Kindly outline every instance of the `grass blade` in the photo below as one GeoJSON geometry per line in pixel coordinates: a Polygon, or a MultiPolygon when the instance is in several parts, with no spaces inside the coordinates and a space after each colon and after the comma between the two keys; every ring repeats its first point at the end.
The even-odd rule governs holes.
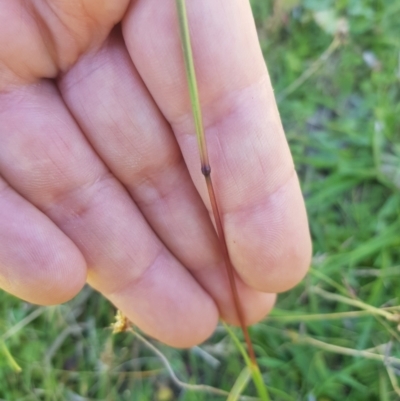
{"type": "Polygon", "coordinates": [[[258,364],[253,362],[250,358],[240,341],[237,337],[234,332],[227,324],[223,323],[225,328],[230,336],[234,342],[236,346],[241,353],[251,373],[253,381],[256,387],[258,394],[262,401],[271,401],[266,387],[263,380],[258,364]]]}
{"type": "Polygon", "coordinates": [[[237,401],[242,393],[245,389],[251,377],[251,372],[248,366],[246,366],[241,372],[234,384],[231,390],[227,399],[227,401],[237,401]]]}
{"type": "Polygon", "coordinates": [[[4,342],[0,340],[0,349],[4,355],[8,363],[14,372],[18,373],[22,372],[22,369],[15,360],[4,342]]]}

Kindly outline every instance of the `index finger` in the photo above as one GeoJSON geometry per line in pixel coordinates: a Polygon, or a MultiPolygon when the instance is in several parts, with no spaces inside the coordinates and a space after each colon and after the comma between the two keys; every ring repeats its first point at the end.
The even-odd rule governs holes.
{"type": "MultiPolygon", "coordinates": [[[[187,4],[194,56],[213,179],[221,212],[229,250],[233,264],[245,282],[261,291],[278,292],[292,287],[304,276],[310,261],[311,248],[306,213],[296,173],[280,120],[267,71],[259,45],[250,6],[247,0],[188,0],[187,4]]],[[[193,180],[204,202],[210,210],[207,191],[202,177],[180,42],[176,9],[174,0],[136,0],[128,11],[123,24],[125,41],[132,59],[158,106],[173,128],[193,180]]]]}

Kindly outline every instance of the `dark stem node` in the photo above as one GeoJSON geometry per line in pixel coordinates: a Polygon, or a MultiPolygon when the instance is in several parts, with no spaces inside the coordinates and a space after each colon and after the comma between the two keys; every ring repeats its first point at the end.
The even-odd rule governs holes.
{"type": "Polygon", "coordinates": [[[206,177],[209,177],[211,173],[211,167],[208,165],[202,165],[201,170],[202,174],[206,177]]]}

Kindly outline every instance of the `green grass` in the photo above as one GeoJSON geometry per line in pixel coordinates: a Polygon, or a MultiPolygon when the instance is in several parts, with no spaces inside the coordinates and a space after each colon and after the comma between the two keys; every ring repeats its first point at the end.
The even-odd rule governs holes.
{"type": "MultiPolygon", "coordinates": [[[[252,0],[262,45],[276,93],[278,97],[305,72],[313,71],[309,78],[280,101],[279,108],[301,180],[307,204],[314,245],[313,271],[296,289],[280,296],[277,307],[269,319],[251,328],[251,334],[264,378],[274,401],[377,401],[393,401],[400,398],[394,390],[400,365],[388,356],[400,358],[399,334],[396,322],[374,313],[368,306],[380,307],[397,305],[400,288],[400,112],[400,3],[388,0],[281,0],[282,7],[272,7],[272,1],[252,0]],[[315,72],[313,67],[333,41],[332,27],[338,17],[346,19],[348,30],[341,42],[315,72]],[[382,361],[357,351],[367,350],[384,356],[382,361]],[[367,305],[361,308],[348,303],[346,299],[358,299],[367,305]],[[346,298],[331,299],[319,288],[346,298]],[[369,57],[372,61],[369,66],[364,59],[369,57]],[[348,310],[361,313],[349,315],[348,310]]],[[[182,391],[170,378],[160,359],[137,338],[129,333],[112,336],[108,328],[115,313],[109,303],[93,292],[87,290],[68,304],[46,309],[30,323],[17,332],[7,331],[37,309],[6,294],[0,294],[0,335],[9,333],[4,342],[7,350],[0,344],[0,399],[10,401],[105,400],[109,401],[154,400],[207,401],[225,399],[220,396],[199,391],[182,391]]],[[[229,391],[244,368],[241,356],[222,327],[202,348],[183,352],[158,345],[181,380],[193,384],[205,384],[229,391]]],[[[250,382],[244,394],[255,396],[256,390],[250,382]]]]}

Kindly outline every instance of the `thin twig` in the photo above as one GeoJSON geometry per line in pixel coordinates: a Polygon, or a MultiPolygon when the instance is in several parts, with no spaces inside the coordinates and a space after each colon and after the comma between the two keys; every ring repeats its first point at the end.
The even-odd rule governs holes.
{"type": "Polygon", "coordinates": [[[196,346],[191,349],[191,350],[193,353],[198,355],[199,356],[207,363],[213,368],[216,369],[219,365],[220,367],[221,362],[216,358],[206,351],[200,347],[198,346],[196,346]]]}
{"type": "MultiPolygon", "coordinates": [[[[363,310],[361,311],[357,311],[339,312],[320,314],[315,314],[293,315],[294,314],[287,315],[283,315],[273,314],[268,317],[268,321],[296,322],[318,321],[325,320],[333,320],[353,318],[356,318],[375,315],[375,311],[367,310],[363,310]]],[[[385,307],[380,310],[387,310],[385,307]]],[[[389,310],[394,309],[390,308],[389,310]]],[[[397,309],[400,307],[396,307],[397,309]]]]}
{"type": "Polygon", "coordinates": [[[385,349],[385,355],[384,353],[385,358],[385,362],[384,364],[386,368],[388,376],[394,391],[395,391],[397,395],[400,395],[400,388],[398,384],[395,372],[390,363],[388,360],[389,354],[391,350],[393,344],[392,341],[391,341],[386,344],[385,349]]]}
{"type": "MultiPolygon", "coordinates": [[[[123,373],[124,377],[143,379],[156,376],[160,374],[163,369],[158,369],[143,371],[116,371],[114,367],[114,369],[107,370],[107,376],[119,376],[123,373]]],[[[96,377],[104,375],[104,371],[85,371],[81,370],[77,371],[74,371],[63,369],[52,368],[52,372],[66,376],[73,379],[77,378],[81,378],[83,376],[91,376],[96,377]]],[[[42,367],[42,365],[38,365],[38,367],[42,367]]]]}
{"type": "Polygon", "coordinates": [[[283,100],[289,95],[297,89],[315,73],[329,58],[340,45],[341,45],[342,41],[339,35],[336,35],[331,43],[325,51],[321,54],[319,58],[312,63],[309,68],[308,68],[293,82],[280,93],[277,96],[277,103],[279,103],[283,100]]]}
{"type": "Polygon", "coordinates": [[[78,324],[71,326],[67,326],[57,337],[48,349],[44,357],[44,361],[46,365],[50,365],[52,359],[56,353],[63,344],[67,338],[68,338],[72,335],[80,334],[84,329],[86,325],[84,324],[78,324]]]}
{"type": "Polygon", "coordinates": [[[19,322],[12,327],[7,331],[0,337],[0,340],[5,341],[12,337],[14,335],[19,331],[26,326],[45,312],[46,308],[47,307],[39,307],[19,322]]]}
{"type": "MultiPolygon", "coordinates": [[[[229,392],[210,386],[201,384],[199,385],[190,384],[182,381],[177,377],[168,360],[166,356],[144,337],[137,332],[131,328],[127,330],[133,334],[148,348],[155,354],[158,356],[166,368],[173,382],[179,387],[186,390],[202,392],[209,393],[222,396],[229,396],[229,392]]],[[[238,400],[249,401],[259,401],[259,398],[250,397],[246,396],[241,396],[238,400]]]]}
{"type": "Polygon", "coordinates": [[[364,350],[358,350],[327,343],[308,336],[304,336],[299,334],[295,332],[288,332],[286,333],[294,342],[308,344],[324,350],[330,352],[349,356],[358,357],[362,357],[367,359],[374,360],[387,363],[400,365],[400,359],[395,357],[383,355],[364,350]]]}
{"type": "Polygon", "coordinates": [[[396,392],[396,394],[400,396],[400,388],[397,381],[396,375],[393,369],[390,365],[386,365],[386,368],[388,375],[389,378],[394,391],[396,392]]]}
{"type": "Polygon", "coordinates": [[[22,370],[22,369],[16,361],[10,352],[6,345],[4,341],[0,341],[0,351],[2,351],[6,358],[8,362],[11,367],[16,373],[20,373],[22,370]]]}
{"type": "Polygon", "coordinates": [[[311,287],[310,290],[328,300],[330,300],[351,305],[364,310],[369,311],[373,314],[381,316],[385,318],[390,321],[399,322],[400,318],[399,314],[394,314],[387,311],[383,309],[378,308],[365,303],[359,300],[349,298],[341,295],[328,292],[318,287],[311,287]]]}

